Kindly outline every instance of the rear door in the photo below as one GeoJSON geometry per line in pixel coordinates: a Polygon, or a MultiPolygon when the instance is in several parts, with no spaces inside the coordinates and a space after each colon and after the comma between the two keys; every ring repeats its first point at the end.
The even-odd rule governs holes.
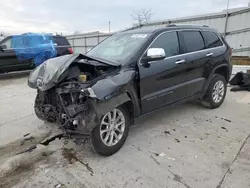
{"type": "MultiPolygon", "coordinates": [[[[201,32],[202,34],[205,42],[206,50],[206,54],[209,58],[210,65],[211,64],[214,68],[217,64],[218,65],[225,60],[225,56],[224,55],[227,50],[227,46],[225,45],[224,44],[221,39],[216,32],[210,31],[203,31],[201,32]]],[[[213,70],[208,70],[206,71],[210,72],[213,70]]]]}
{"type": "Polygon", "coordinates": [[[187,30],[185,31],[180,31],[179,33],[181,37],[182,42],[185,44],[186,64],[188,68],[188,76],[187,81],[188,79],[187,92],[187,96],[191,97],[192,96],[201,92],[204,84],[206,80],[206,68],[209,67],[209,59],[207,55],[208,52],[206,51],[205,46],[204,40],[199,30],[187,30]]]}
{"type": "MultiPolygon", "coordinates": [[[[163,33],[156,37],[156,38],[148,48],[162,48],[165,50],[166,58],[162,60],[154,61],[150,62],[146,65],[139,65],[140,79],[140,90],[142,106],[143,113],[168,105],[181,100],[186,97],[186,81],[188,76],[187,72],[187,68],[185,62],[185,55],[180,54],[180,50],[178,36],[176,31],[172,31],[163,33]]],[[[146,56],[147,49],[144,54],[146,56]]]]}

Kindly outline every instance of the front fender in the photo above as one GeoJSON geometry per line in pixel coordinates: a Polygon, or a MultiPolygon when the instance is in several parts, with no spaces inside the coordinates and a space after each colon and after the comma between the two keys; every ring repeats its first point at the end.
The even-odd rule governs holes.
{"type": "Polygon", "coordinates": [[[98,117],[99,115],[99,118],[103,115],[117,107],[129,101],[131,101],[131,100],[127,94],[125,93],[121,93],[123,94],[120,94],[108,100],[104,100],[96,102],[94,106],[95,106],[95,112],[96,110],[98,117]]]}
{"type": "Polygon", "coordinates": [[[128,101],[131,101],[133,105],[133,110],[134,116],[139,116],[141,111],[139,98],[138,97],[138,93],[136,88],[137,84],[135,80],[136,72],[136,71],[132,69],[133,70],[128,70],[122,71],[114,75],[108,77],[104,79],[97,81],[94,85],[90,86],[87,88],[90,92],[89,97],[98,99],[100,107],[102,110],[103,108],[102,113],[107,112],[111,110],[116,107],[121,105],[128,101]],[[103,109],[108,109],[106,110],[103,109]]]}
{"type": "Polygon", "coordinates": [[[107,77],[103,79],[99,80],[95,83],[94,84],[89,86],[94,92],[96,96],[97,99],[102,100],[107,100],[113,96],[123,93],[126,91],[126,86],[133,80],[135,75],[135,71],[134,70],[131,70],[127,71],[122,71],[115,74],[107,77]]]}

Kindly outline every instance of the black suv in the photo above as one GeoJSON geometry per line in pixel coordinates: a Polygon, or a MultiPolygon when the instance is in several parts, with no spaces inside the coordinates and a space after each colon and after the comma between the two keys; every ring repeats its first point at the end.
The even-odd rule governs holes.
{"type": "MultiPolygon", "coordinates": [[[[0,42],[0,73],[3,73],[15,71],[28,70],[33,69],[35,66],[34,60],[33,58],[25,59],[27,58],[21,59],[23,60],[18,59],[16,52],[12,45],[13,45],[13,36],[8,36],[0,42]]],[[[59,56],[68,54],[73,53],[73,51],[68,41],[65,37],[58,35],[52,36],[52,38],[57,52],[56,56],[58,57],[59,56]]],[[[22,40],[26,40],[26,44],[28,40],[32,40],[31,36],[26,35],[19,35],[21,36],[27,36],[22,38],[22,40]]],[[[40,36],[41,40],[42,42],[42,36],[40,36]]]]}
{"type": "Polygon", "coordinates": [[[98,45],[85,55],[78,54],[62,56],[48,60],[33,71],[29,78],[29,86],[38,90],[35,102],[35,111],[37,116],[44,120],[61,124],[60,128],[67,134],[74,135],[87,139],[96,152],[102,155],[112,155],[122,147],[128,135],[129,125],[133,123],[134,119],[160,108],[181,103],[195,99],[199,99],[204,106],[210,108],[217,108],[222,104],[226,95],[227,86],[231,73],[232,67],[230,63],[231,49],[224,39],[213,29],[206,26],[171,25],[164,28],[156,29],[139,29],[121,32],[110,37],[98,45]]]}

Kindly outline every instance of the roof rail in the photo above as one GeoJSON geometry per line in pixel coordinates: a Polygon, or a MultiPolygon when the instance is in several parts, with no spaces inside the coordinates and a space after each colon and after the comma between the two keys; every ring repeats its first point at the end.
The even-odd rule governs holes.
{"type": "Polygon", "coordinates": [[[141,25],[137,25],[123,30],[118,31],[120,34],[120,32],[124,32],[137,29],[142,27],[145,25],[143,24],[139,24],[141,25]]]}
{"type": "Polygon", "coordinates": [[[210,27],[206,25],[194,24],[170,24],[168,25],[167,26],[167,27],[171,27],[182,26],[186,26],[199,27],[210,27]]]}

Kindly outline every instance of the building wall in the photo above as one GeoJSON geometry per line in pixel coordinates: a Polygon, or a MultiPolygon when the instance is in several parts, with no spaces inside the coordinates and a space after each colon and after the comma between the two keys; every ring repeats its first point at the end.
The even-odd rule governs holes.
{"type": "MultiPolygon", "coordinates": [[[[229,44],[233,49],[233,55],[238,56],[250,56],[250,8],[240,8],[229,10],[229,12],[225,11],[217,13],[204,15],[174,19],[159,21],[146,24],[141,27],[163,27],[169,24],[192,24],[207,25],[216,29],[225,36],[225,38],[229,44]]],[[[67,37],[73,48],[75,52],[86,53],[90,49],[106,38],[112,35],[112,34],[92,35],[88,36],[84,35],[80,36],[79,35],[75,36],[71,36],[67,37]]]]}
{"type": "Polygon", "coordinates": [[[250,20],[250,10],[248,7],[248,9],[229,14],[227,19],[226,13],[220,15],[221,17],[206,19],[205,18],[201,20],[193,21],[185,21],[180,23],[197,24],[201,24],[208,25],[208,26],[216,28],[219,32],[223,34],[225,33],[225,38],[226,40],[233,49],[233,55],[238,56],[250,56],[250,20]],[[225,31],[226,18],[227,20],[227,25],[225,31]]]}
{"type": "Polygon", "coordinates": [[[66,37],[73,48],[74,52],[76,53],[80,53],[84,54],[88,52],[88,50],[89,50],[95,46],[99,43],[106,39],[108,37],[112,35],[113,34],[98,34],[94,35],[85,35],[79,36],[81,35],[73,36],[74,35],[66,37]]]}

